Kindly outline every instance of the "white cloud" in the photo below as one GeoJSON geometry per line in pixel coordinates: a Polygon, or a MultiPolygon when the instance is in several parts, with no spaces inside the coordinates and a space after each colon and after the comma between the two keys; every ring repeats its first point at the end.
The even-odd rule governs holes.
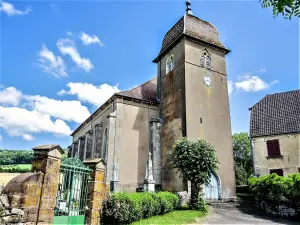
{"type": "Polygon", "coordinates": [[[278,82],[277,80],[273,81],[270,83],[268,83],[263,80],[257,76],[252,76],[248,74],[239,77],[237,82],[235,82],[235,86],[238,90],[242,90],[248,92],[256,92],[267,89],[272,85],[278,82]]]}
{"type": "Polygon", "coordinates": [[[60,51],[63,55],[69,55],[76,64],[78,67],[82,68],[87,72],[89,72],[93,67],[93,65],[90,60],[86,58],[82,58],[79,53],[74,42],[72,40],[68,39],[59,39],[57,42],[57,46],[60,51]]]}
{"type": "Polygon", "coordinates": [[[66,67],[63,59],[59,56],[55,56],[53,52],[48,49],[45,45],[43,45],[41,50],[38,53],[38,66],[42,68],[44,70],[43,71],[56,77],[60,77],[67,76],[66,67]]]}
{"type": "Polygon", "coordinates": [[[23,139],[29,141],[34,139],[34,137],[28,134],[24,134],[23,136],[22,134],[23,139]]]}
{"type": "Polygon", "coordinates": [[[97,44],[101,45],[99,46],[104,46],[104,45],[99,39],[96,35],[89,35],[83,32],[81,32],[80,38],[84,45],[97,44]]]}
{"type": "Polygon", "coordinates": [[[87,107],[82,105],[80,101],[72,100],[74,101],[57,100],[42,96],[37,95],[35,96],[25,96],[25,98],[29,103],[29,104],[32,108],[34,110],[44,115],[49,115],[53,117],[68,121],[73,121],[79,123],[83,122],[84,120],[90,116],[90,112],[88,111],[87,107]]]}
{"type": "Polygon", "coordinates": [[[103,84],[98,86],[95,86],[91,84],[85,83],[68,83],[67,86],[69,89],[68,91],[64,90],[62,90],[57,94],[61,95],[66,94],[73,95],[77,95],[78,99],[81,101],[88,102],[96,106],[100,106],[101,105],[112,96],[115,92],[119,92],[120,91],[117,85],[113,86],[107,84],[103,84]]]}
{"type": "Polygon", "coordinates": [[[26,109],[22,108],[14,107],[4,107],[0,106],[0,126],[8,135],[13,136],[21,136],[25,139],[33,138],[32,134],[41,133],[51,133],[60,136],[66,136],[70,135],[71,131],[70,127],[63,121],[59,119],[52,121],[49,115],[44,115],[34,110],[30,111],[26,109]]]}
{"type": "Polygon", "coordinates": [[[228,81],[228,94],[230,95],[232,93],[233,89],[233,82],[229,80],[228,81]]]}
{"type": "Polygon", "coordinates": [[[16,106],[19,104],[22,96],[22,93],[15,88],[13,87],[9,87],[1,91],[0,92],[0,103],[3,104],[11,105],[16,106]]]}
{"type": "Polygon", "coordinates": [[[14,6],[13,4],[6,2],[1,1],[0,4],[0,11],[1,11],[7,14],[8,16],[23,15],[29,14],[32,10],[30,6],[28,6],[25,10],[21,11],[23,10],[17,10],[14,6]]]}

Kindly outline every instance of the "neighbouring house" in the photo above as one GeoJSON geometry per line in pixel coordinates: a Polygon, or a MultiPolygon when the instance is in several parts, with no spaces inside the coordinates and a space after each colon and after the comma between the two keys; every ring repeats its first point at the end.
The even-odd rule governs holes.
{"type": "Polygon", "coordinates": [[[190,140],[203,139],[211,143],[216,149],[220,164],[218,174],[211,174],[211,184],[205,187],[205,197],[211,199],[229,199],[235,197],[235,180],[228,93],[225,55],[230,52],[219,39],[219,33],[214,25],[193,15],[188,1],[186,12],[164,36],[160,52],[153,62],[157,64],[157,77],[133,89],[116,93],[98,109],[72,133],[73,139],[70,152],[72,157],[78,157],[82,160],[97,158],[104,158],[106,165],[105,181],[111,191],[125,190],[134,191],[142,189],[145,183],[154,184],[156,188],[161,188],[168,191],[184,191],[188,189],[187,183],[170,166],[168,162],[168,155],[172,149],[173,143],[184,135],[190,140]]]}
{"type": "Polygon", "coordinates": [[[256,104],[250,108],[250,138],[252,145],[254,172],[256,176],[266,175],[272,173],[276,173],[282,176],[286,176],[290,174],[299,172],[300,164],[300,90],[296,90],[285,92],[267,95],[256,104]]]}

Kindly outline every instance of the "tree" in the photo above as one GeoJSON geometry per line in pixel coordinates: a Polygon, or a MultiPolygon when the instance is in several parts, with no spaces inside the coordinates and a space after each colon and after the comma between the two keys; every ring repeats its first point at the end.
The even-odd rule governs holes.
{"type": "Polygon", "coordinates": [[[253,172],[252,163],[251,149],[251,145],[250,141],[248,137],[248,133],[244,132],[240,132],[242,133],[237,133],[233,135],[232,140],[233,138],[233,152],[235,168],[236,184],[239,185],[243,185],[247,184],[247,181],[250,176],[253,172]]]}
{"type": "Polygon", "coordinates": [[[261,3],[263,8],[273,7],[273,13],[274,17],[276,17],[280,14],[281,14],[287,19],[291,19],[292,17],[293,16],[300,17],[300,0],[260,0],[261,3]]]}
{"type": "Polygon", "coordinates": [[[199,198],[199,192],[202,185],[210,182],[210,172],[216,172],[218,168],[218,161],[216,156],[216,152],[214,147],[204,140],[190,141],[185,138],[182,138],[175,142],[173,146],[173,150],[171,154],[171,162],[174,168],[178,170],[185,180],[191,180],[191,200],[190,204],[191,208],[197,209],[199,198]]]}

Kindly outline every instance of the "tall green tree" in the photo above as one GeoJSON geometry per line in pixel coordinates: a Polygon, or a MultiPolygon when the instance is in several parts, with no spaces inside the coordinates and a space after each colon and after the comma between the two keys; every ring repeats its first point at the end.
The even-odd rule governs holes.
{"type": "Polygon", "coordinates": [[[260,0],[262,7],[265,8],[272,7],[273,9],[273,13],[274,17],[276,17],[280,14],[281,14],[287,19],[291,19],[293,16],[300,17],[300,0],[260,0]]]}
{"type": "Polygon", "coordinates": [[[236,184],[239,185],[243,185],[247,184],[247,179],[248,181],[249,176],[253,174],[252,161],[251,149],[251,145],[250,141],[248,137],[248,133],[246,132],[240,132],[242,133],[237,133],[233,134],[232,138],[233,140],[233,152],[235,168],[236,184]]]}
{"type": "Polygon", "coordinates": [[[199,194],[201,186],[202,185],[210,182],[210,173],[218,170],[218,162],[215,148],[210,144],[204,140],[190,141],[185,138],[182,138],[175,142],[173,146],[173,150],[171,156],[171,160],[173,167],[178,170],[185,180],[191,180],[191,195],[190,208],[198,209],[199,198],[199,194]]]}

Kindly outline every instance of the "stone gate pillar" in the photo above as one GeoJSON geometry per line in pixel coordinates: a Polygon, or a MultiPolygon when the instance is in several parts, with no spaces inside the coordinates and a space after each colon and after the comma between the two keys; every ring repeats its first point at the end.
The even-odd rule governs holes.
{"type": "Polygon", "coordinates": [[[54,214],[54,209],[56,201],[56,196],[58,188],[59,176],[61,160],[62,155],[64,152],[59,145],[51,144],[53,145],[44,145],[33,148],[34,154],[34,159],[32,163],[32,172],[42,172],[44,175],[41,191],[39,206],[37,214],[37,223],[46,224],[51,224],[54,214]]]}
{"type": "Polygon", "coordinates": [[[88,189],[88,196],[87,203],[88,209],[85,216],[85,224],[88,225],[96,225],[100,224],[101,211],[102,203],[106,196],[106,184],[104,183],[105,167],[105,163],[103,159],[101,158],[97,158],[99,159],[88,160],[83,163],[91,169],[92,169],[91,176],[91,181],[89,182],[88,189]]]}

